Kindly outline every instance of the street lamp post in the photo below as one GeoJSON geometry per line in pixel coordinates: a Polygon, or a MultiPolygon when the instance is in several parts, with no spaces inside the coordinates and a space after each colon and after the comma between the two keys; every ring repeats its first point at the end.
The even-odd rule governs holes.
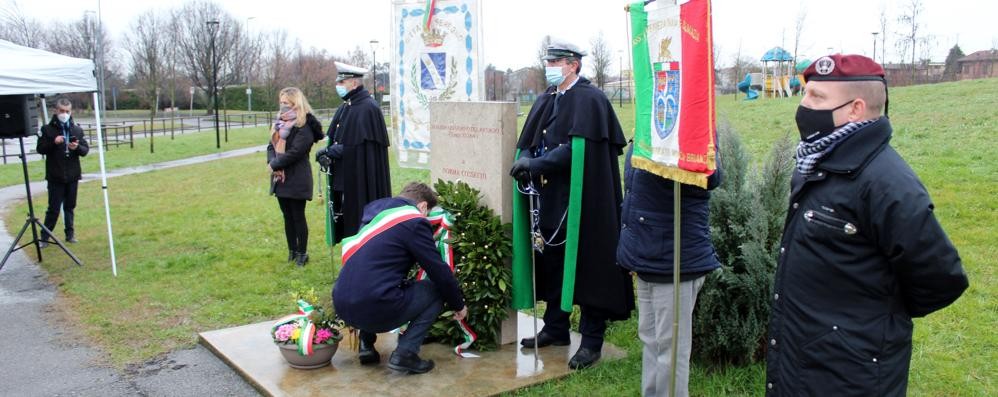
{"type": "MultiPolygon", "coordinates": [[[[247,74],[247,88],[246,90],[248,106],[248,111],[252,112],[252,86],[251,88],[252,80],[252,62],[249,66],[249,70],[247,74]]],[[[249,32],[249,21],[257,18],[252,16],[247,18],[246,17],[245,29],[248,40],[249,32]]]]}
{"type": "Polygon", "coordinates": [[[380,99],[378,96],[377,68],[376,53],[376,48],[380,41],[375,40],[371,40],[370,42],[372,49],[372,67],[373,71],[372,78],[372,89],[374,93],[374,97],[380,109],[381,104],[380,99]]]}
{"type": "Polygon", "coordinates": [[[619,105],[622,109],[623,103],[623,72],[623,50],[617,50],[620,61],[620,71],[618,81],[618,89],[619,105]]]}
{"type": "Polygon", "coordinates": [[[216,148],[220,149],[220,140],[221,142],[219,123],[218,93],[217,80],[217,57],[215,43],[216,34],[219,26],[219,20],[209,20],[206,24],[211,34],[210,43],[212,74],[212,87],[214,107],[214,112],[216,136],[216,148]]]}
{"type": "Polygon", "coordinates": [[[873,40],[873,54],[872,58],[875,63],[876,60],[876,48],[877,34],[878,36],[879,32],[872,32],[873,40]]]}

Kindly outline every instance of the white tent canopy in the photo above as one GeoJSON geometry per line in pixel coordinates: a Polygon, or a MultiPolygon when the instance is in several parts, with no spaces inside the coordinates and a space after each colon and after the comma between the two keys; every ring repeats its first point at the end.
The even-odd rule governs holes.
{"type": "Polygon", "coordinates": [[[97,93],[98,88],[93,60],[73,58],[41,50],[17,45],[0,39],[0,95],[26,95],[83,92],[92,92],[93,96],[97,131],[98,147],[101,176],[113,274],[116,276],[116,261],[110,213],[104,155],[102,129],[100,119],[100,99],[97,93]]]}
{"type": "Polygon", "coordinates": [[[94,73],[95,69],[93,60],[74,58],[32,48],[20,46],[0,39],[0,52],[3,60],[0,64],[0,95],[41,94],[49,94],[73,92],[92,92],[97,91],[97,83],[94,73]]]}

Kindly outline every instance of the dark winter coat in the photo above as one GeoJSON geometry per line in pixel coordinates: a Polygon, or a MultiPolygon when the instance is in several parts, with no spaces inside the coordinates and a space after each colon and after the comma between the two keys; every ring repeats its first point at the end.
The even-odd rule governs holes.
{"type": "MultiPolygon", "coordinates": [[[[343,265],[333,288],[332,296],[336,312],[347,324],[361,324],[380,323],[387,318],[399,318],[412,298],[408,290],[411,284],[407,278],[411,269],[416,265],[423,269],[438,290],[442,299],[454,311],[462,309],[465,305],[458,282],[448,265],[444,263],[433,239],[433,229],[425,216],[403,221],[376,235],[357,249],[343,265]]],[[[365,206],[362,223],[365,225],[383,211],[404,206],[415,206],[412,201],[398,196],[374,201],[365,206]]]]}
{"type": "MultiPolygon", "coordinates": [[[[649,172],[631,166],[633,144],[626,155],[624,180],[625,192],[622,215],[621,236],[617,251],[617,259],[620,266],[634,272],[647,281],[672,282],[674,241],[673,236],[674,182],[649,172]]],[[[709,221],[709,205],[710,191],[720,184],[723,172],[719,167],[708,179],[707,189],[685,184],[680,186],[681,202],[681,242],[680,272],[682,282],[700,277],[720,267],[711,239],[709,221]]]]}
{"type": "MultiPolygon", "coordinates": [[[[534,177],[533,183],[540,193],[540,227],[544,230],[554,230],[561,224],[568,206],[571,176],[572,138],[576,137],[585,138],[585,167],[582,177],[583,182],[576,277],[573,302],[578,305],[595,307],[604,311],[614,320],[627,319],[634,306],[632,280],[627,272],[615,264],[616,251],[619,235],[622,192],[618,159],[626,142],[618,120],[606,96],[586,79],[579,76],[579,81],[562,95],[556,94],[556,87],[552,86],[538,98],[530,111],[517,144],[521,156],[531,157],[530,172],[534,177]]],[[[563,269],[538,269],[538,278],[545,277],[544,272],[563,272],[563,269]]],[[[546,291],[539,291],[538,296],[544,296],[546,291]]]]}
{"type": "Polygon", "coordinates": [[[342,193],[342,202],[334,201],[334,211],[342,214],[337,225],[336,242],[358,233],[363,207],[374,200],[391,196],[391,189],[388,153],[389,140],[383,114],[380,108],[367,90],[360,86],[347,94],[342,105],[337,110],[328,129],[329,144],[327,155],[332,158],[330,185],[333,191],[342,193]]]}
{"type": "Polygon", "coordinates": [[[283,182],[271,182],[271,192],[280,198],[287,198],[303,200],[311,200],[313,196],[313,182],[310,153],[312,145],[323,136],[321,124],[312,114],[307,114],[305,124],[301,127],[292,127],[286,139],[285,153],[277,154],[271,144],[267,148],[268,163],[273,170],[284,170],[285,178],[283,182]]]}
{"type": "Polygon", "coordinates": [[[892,130],[888,118],[882,119],[857,131],[818,164],[815,172],[806,178],[797,173],[792,177],[790,202],[779,253],[767,344],[767,395],[780,396],[905,396],[912,348],[912,318],[925,316],[954,302],[969,285],[958,254],[933,214],[933,204],[922,182],[889,144],[892,130]]]}
{"type": "Polygon", "coordinates": [[[49,124],[42,127],[40,136],[37,141],[36,152],[45,156],[46,172],[46,180],[59,183],[66,183],[80,180],[82,176],[80,158],[86,156],[89,151],[89,146],[85,138],[82,128],[75,123],[71,117],[69,121],[69,128],[64,131],[57,117],[53,116],[49,124]],[[76,150],[68,150],[69,138],[60,144],[55,144],[55,138],[66,133],[79,141],[76,150]]]}

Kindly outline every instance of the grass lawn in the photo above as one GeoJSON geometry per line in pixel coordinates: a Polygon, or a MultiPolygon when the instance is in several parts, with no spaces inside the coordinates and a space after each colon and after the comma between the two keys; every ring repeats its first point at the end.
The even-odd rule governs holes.
{"type": "MultiPolygon", "coordinates": [[[[168,135],[156,135],[152,141],[155,153],[150,153],[150,139],[136,131],[135,136],[135,148],[129,148],[127,144],[105,149],[105,165],[108,170],[162,162],[266,144],[269,138],[266,126],[229,129],[228,142],[222,141],[221,149],[216,149],[214,131],[177,133],[172,141],[168,135]]],[[[23,184],[23,171],[18,158],[8,158],[8,164],[0,165],[0,187],[23,184]]],[[[97,142],[95,136],[87,136],[90,151],[88,155],[80,160],[84,173],[95,173],[100,171],[97,142]]],[[[44,181],[45,167],[43,161],[33,161],[28,163],[29,177],[31,181],[44,181]]],[[[34,148],[26,145],[25,150],[33,152],[34,148]]]]}
{"type": "MultiPolygon", "coordinates": [[[[302,270],[286,263],[281,218],[275,198],[268,196],[263,154],[259,154],[199,165],[109,180],[120,277],[111,277],[99,184],[81,185],[76,229],[81,242],[72,248],[87,264],[78,268],[54,248],[48,248],[44,267],[58,286],[89,339],[109,354],[114,365],[122,366],[196,343],[196,332],[273,319],[292,310],[286,292],[300,283],[327,292],[331,287],[334,267],[324,244],[321,207],[315,200],[309,206],[311,264],[302,270]]],[[[995,147],[991,140],[998,128],[998,79],[893,89],[890,113],[895,127],[893,143],[921,177],[935,201],[937,216],[959,249],[972,286],[954,305],[916,322],[909,391],[911,395],[977,396],[998,394],[996,364],[998,360],[998,291],[994,288],[998,254],[995,227],[998,222],[998,163],[987,155],[995,147]]],[[[608,341],[627,350],[628,359],[605,363],[560,380],[517,392],[523,395],[638,395],[640,386],[641,346],[636,334],[636,319],[610,325],[608,341]]],[[[774,140],[789,132],[796,135],[793,119],[798,98],[744,102],[729,96],[718,98],[719,120],[728,120],[738,131],[756,163],[760,162],[774,140]]],[[[694,396],[760,395],[764,389],[764,365],[733,368],[715,368],[693,363],[690,388],[694,396]]],[[[393,161],[393,190],[410,180],[429,180],[427,171],[395,169],[393,161]]],[[[20,226],[25,210],[23,205],[6,214],[7,225],[20,226]]],[[[632,130],[633,111],[630,107],[618,110],[628,136],[632,130]]]]}

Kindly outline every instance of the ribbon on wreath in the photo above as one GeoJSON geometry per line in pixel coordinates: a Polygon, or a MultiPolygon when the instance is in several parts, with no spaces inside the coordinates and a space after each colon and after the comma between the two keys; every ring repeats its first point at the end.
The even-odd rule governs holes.
{"type": "MultiPolygon", "coordinates": [[[[453,216],[447,211],[439,207],[435,207],[428,215],[427,218],[433,227],[435,228],[433,238],[444,262],[455,272],[455,266],[453,248],[450,243],[451,239],[451,229],[454,224],[453,216]]],[[[464,319],[457,321],[465,342],[455,346],[454,351],[457,356],[472,358],[480,356],[474,354],[465,352],[478,338],[477,334],[474,332],[464,319]]],[[[426,273],[421,269],[417,273],[416,280],[422,280],[427,277],[426,273]]]]}
{"type": "Polygon", "coordinates": [[[298,313],[285,316],[276,321],[273,326],[270,335],[274,335],[278,328],[286,324],[293,323],[297,323],[301,333],[297,340],[298,353],[303,356],[310,356],[313,352],[313,343],[316,331],[315,326],[310,319],[310,315],[314,311],[314,307],[306,301],[299,299],[297,302],[299,309],[298,313]]]}

